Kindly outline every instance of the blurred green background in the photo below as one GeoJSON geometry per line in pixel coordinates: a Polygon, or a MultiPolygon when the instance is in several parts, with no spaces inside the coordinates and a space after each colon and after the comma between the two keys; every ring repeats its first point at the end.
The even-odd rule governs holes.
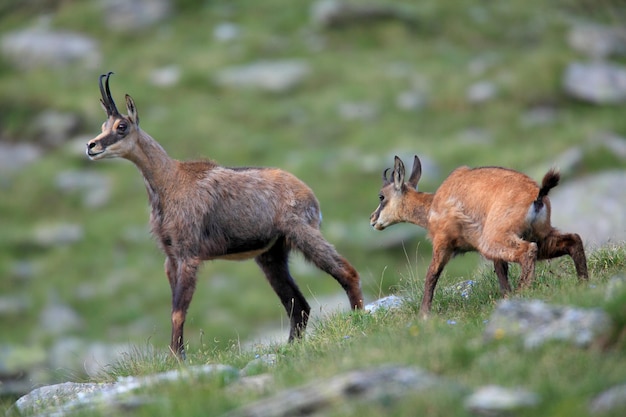
{"type": "MultiPolygon", "coordinates": [[[[600,105],[573,98],[564,90],[563,79],[568,64],[590,59],[568,43],[568,33],[581,22],[624,27],[624,2],[579,0],[443,1],[384,1],[335,21],[323,19],[324,8],[339,2],[172,0],[154,22],[145,23],[126,2],[98,0],[7,0],[0,7],[0,34],[4,53],[0,55],[0,134],[1,152],[27,144],[34,149],[31,162],[0,169],[0,310],[0,345],[53,349],[63,339],[167,347],[170,334],[170,291],[163,269],[163,257],[148,233],[148,204],[143,182],[138,170],[128,161],[89,162],[84,155],[85,142],[98,134],[105,115],[99,103],[98,75],[112,70],[111,89],[121,111],[125,92],[134,97],[143,127],[176,159],[210,158],[229,166],[275,166],[290,171],[310,185],[320,201],[324,217],[323,234],[360,272],[367,302],[393,291],[395,285],[412,274],[422,277],[431,255],[423,229],[401,224],[381,233],[369,227],[369,215],[377,207],[382,169],[391,166],[396,153],[407,161],[417,153],[425,164],[420,190],[431,191],[458,165],[499,165],[521,170],[540,180],[543,168],[574,147],[587,146],[603,131],[626,136],[624,105],[600,105]],[[21,62],[12,36],[27,30],[78,35],[90,40],[87,57],[76,58],[69,41],[56,57],[70,56],[64,63],[42,62],[45,50],[21,62]],[[285,63],[295,63],[301,74],[292,85],[279,90],[228,83],[228,70],[256,63],[285,63]],[[50,126],[41,121],[51,112],[61,119],[50,126]]],[[[184,333],[192,348],[220,349],[253,340],[269,328],[281,327],[285,340],[289,329],[282,307],[254,262],[216,262],[203,265],[184,333]]],[[[293,256],[292,272],[315,312],[348,303],[335,281],[293,256]]],[[[624,165],[623,161],[601,147],[591,148],[565,180],[624,165]]],[[[480,260],[471,254],[453,260],[442,281],[451,282],[468,277],[480,260]]],[[[624,65],[624,56],[610,58],[624,65]]]]}

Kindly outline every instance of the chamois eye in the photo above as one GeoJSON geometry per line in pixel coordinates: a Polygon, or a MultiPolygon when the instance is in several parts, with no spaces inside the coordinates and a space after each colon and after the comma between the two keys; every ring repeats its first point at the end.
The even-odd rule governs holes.
{"type": "Polygon", "coordinates": [[[384,201],[385,198],[384,195],[380,194],[379,197],[379,199],[381,202],[384,201]]]}
{"type": "Polygon", "coordinates": [[[119,123],[117,127],[118,132],[122,133],[126,131],[127,129],[127,124],[125,123],[119,123]]]}

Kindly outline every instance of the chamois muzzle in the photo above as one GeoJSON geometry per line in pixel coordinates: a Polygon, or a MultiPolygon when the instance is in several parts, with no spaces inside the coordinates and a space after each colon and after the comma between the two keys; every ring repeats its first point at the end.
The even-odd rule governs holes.
{"type": "Polygon", "coordinates": [[[109,84],[109,79],[113,72],[109,72],[106,74],[102,74],[99,78],[99,84],[101,95],[102,96],[101,101],[107,113],[107,116],[119,116],[120,114],[117,109],[114,101],[111,95],[109,84]],[[103,86],[103,77],[106,80],[103,86]]]}

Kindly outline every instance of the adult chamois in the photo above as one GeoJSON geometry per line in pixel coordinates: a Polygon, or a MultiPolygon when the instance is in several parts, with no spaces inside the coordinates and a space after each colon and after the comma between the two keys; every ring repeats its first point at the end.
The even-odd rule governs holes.
{"type": "Polygon", "coordinates": [[[281,301],[290,319],[289,341],[302,337],[309,315],[310,307],[289,272],[288,259],[291,250],[296,249],[320,269],[334,277],[346,292],[352,309],[362,309],[363,301],[358,272],[323,237],[319,229],[321,220],[319,203],[309,187],[290,173],[274,168],[227,168],[209,160],[184,162],[172,159],[152,137],[140,129],[138,113],[133,99],[126,94],[127,116],[118,112],[109,88],[110,72],[99,77],[101,103],[107,115],[100,134],[87,143],[87,155],[92,161],[107,158],[124,158],[134,163],[143,176],[151,208],[150,223],[152,232],[166,257],[165,269],[172,291],[172,329],[170,350],[184,358],[183,326],[196,284],[197,271],[202,261],[216,259],[239,260],[254,258],[281,301]]]}
{"type": "Polygon", "coordinates": [[[533,279],[536,261],[568,255],[573,259],[579,280],[588,280],[587,264],[582,241],[578,234],[562,234],[550,224],[551,207],[548,192],[559,183],[560,175],[554,170],[547,171],[540,186],[525,174],[501,167],[457,168],[444,181],[434,194],[416,191],[421,174],[421,162],[415,155],[412,172],[406,183],[404,163],[396,155],[391,179],[387,178],[389,169],[383,170],[383,185],[379,195],[380,204],[370,217],[370,224],[379,231],[398,222],[409,222],[427,229],[433,248],[432,259],[426,274],[424,293],[419,313],[425,317],[430,311],[435,288],[440,275],[447,262],[456,254],[475,250],[493,262],[502,295],[511,291],[508,279],[508,261],[521,264],[519,287],[528,287],[533,279]]]}

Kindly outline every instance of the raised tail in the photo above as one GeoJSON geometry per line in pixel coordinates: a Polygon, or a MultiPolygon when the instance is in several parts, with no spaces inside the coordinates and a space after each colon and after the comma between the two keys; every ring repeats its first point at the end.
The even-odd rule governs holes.
{"type": "Polygon", "coordinates": [[[560,173],[554,169],[550,169],[545,175],[542,181],[541,187],[538,194],[537,198],[534,202],[535,211],[538,212],[540,211],[544,204],[542,199],[547,196],[550,190],[556,186],[557,186],[560,180],[560,173]]]}

